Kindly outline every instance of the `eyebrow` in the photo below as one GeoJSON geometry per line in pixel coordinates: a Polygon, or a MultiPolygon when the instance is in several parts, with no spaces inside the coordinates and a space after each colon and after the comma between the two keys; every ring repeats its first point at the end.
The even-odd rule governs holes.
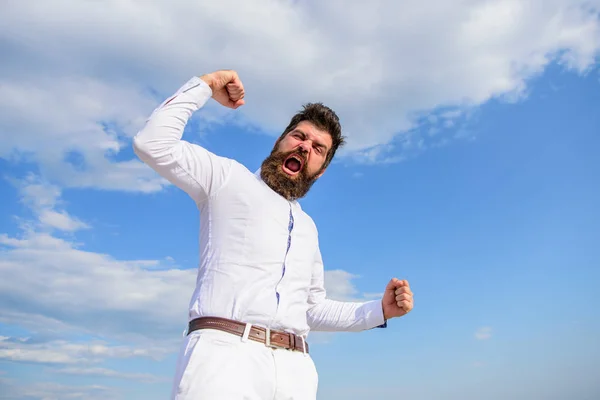
{"type": "MultiPolygon", "coordinates": [[[[313,140],[313,142],[316,146],[326,150],[328,151],[329,150],[326,145],[321,142],[317,140],[313,140]]],[[[305,137],[308,135],[303,131],[300,129],[296,128],[290,133],[299,133],[303,135],[305,137]]]]}

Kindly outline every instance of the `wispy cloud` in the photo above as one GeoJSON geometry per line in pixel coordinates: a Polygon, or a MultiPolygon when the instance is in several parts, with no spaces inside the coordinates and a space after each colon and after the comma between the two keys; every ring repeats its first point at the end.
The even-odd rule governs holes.
{"type": "MultiPolygon", "coordinates": [[[[360,276],[344,270],[336,269],[338,270],[326,270],[324,279],[328,298],[333,300],[346,301],[366,301],[381,298],[379,293],[361,293],[355,284],[356,280],[360,279],[360,276]]],[[[329,343],[334,340],[337,333],[333,332],[312,332],[310,335],[310,343],[314,345],[320,345],[329,343]]]]}
{"type": "Polygon", "coordinates": [[[345,301],[363,301],[381,297],[383,293],[361,293],[355,285],[355,280],[360,279],[360,276],[344,270],[336,269],[338,270],[325,270],[325,285],[327,292],[327,297],[331,299],[345,301]]]}
{"type": "Polygon", "coordinates": [[[326,286],[328,298],[339,300],[346,300],[353,299],[358,293],[358,291],[352,283],[352,279],[359,277],[344,270],[326,270],[324,279],[326,286]]]}
{"type": "Polygon", "coordinates": [[[492,336],[492,328],[490,327],[481,327],[475,332],[474,337],[478,340],[487,340],[491,338],[492,336]]]}
{"type": "MultiPolygon", "coordinates": [[[[24,320],[51,322],[54,329],[61,328],[119,338],[142,336],[151,341],[177,338],[185,326],[189,299],[195,285],[196,269],[174,269],[169,261],[163,268],[155,267],[164,263],[160,260],[119,260],[106,255],[83,250],[73,243],[46,233],[28,232],[21,239],[0,234],[0,245],[7,247],[0,261],[0,273],[12,279],[0,281],[0,303],[15,305],[10,308],[0,310],[0,319],[7,323],[20,323],[24,320]]],[[[354,299],[362,297],[352,281],[356,276],[342,270],[326,271],[326,286],[329,297],[336,299],[354,299]]]]}
{"type": "MultiPolygon", "coordinates": [[[[195,282],[196,271],[192,269],[166,269],[146,268],[149,260],[118,260],[108,255],[81,250],[78,244],[41,232],[28,232],[19,238],[0,235],[0,244],[6,247],[0,262],[0,273],[12,279],[0,280],[0,303],[15,305],[10,308],[0,310],[0,317],[6,320],[18,313],[40,315],[77,327],[84,332],[96,332],[101,335],[118,336],[136,334],[157,339],[175,334],[186,324],[187,304],[195,282]],[[13,285],[16,280],[20,285],[13,285]]],[[[160,264],[160,260],[152,260],[151,265],[160,264]]],[[[21,320],[10,321],[17,324],[21,320]]]]}
{"type": "MultiPolygon", "coordinates": [[[[10,325],[18,325],[32,332],[33,339],[0,337],[0,359],[19,362],[65,365],[98,364],[108,359],[139,357],[161,358],[177,351],[181,334],[187,322],[188,302],[196,281],[196,268],[181,269],[173,257],[167,256],[161,260],[119,260],[108,255],[84,250],[84,245],[57,236],[44,230],[48,225],[40,223],[24,226],[21,236],[0,234],[0,246],[4,247],[0,261],[0,274],[11,278],[0,281],[0,304],[12,304],[0,310],[0,321],[10,325]],[[88,335],[88,339],[77,341],[65,338],[83,334],[88,335]],[[106,338],[120,344],[97,340],[96,336],[106,338]],[[39,340],[47,335],[51,340],[39,340]]],[[[61,205],[60,191],[56,186],[29,180],[21,186],[22,201],[36,213],[40,210],[51,210],[61,205]]],[[[330,298],[341,300],[365,299],[352,282],[357,276],[342,270],[327,270],[325,274],[325,284],[330,298]]],[[[91,368],[61,368],[62,373],[81,374],[117,374],[98,365],[91,368]]],[[[332,339],[322,336],[321,342],[332,339]]],[[[139,379],[151,378],[139,375],[139,379]]]]}
{"type": "Polygon", "coordinates": [[[18,188],[20,193],[22,203],[30,208],[36,217],[37,221],[27,222],[25,224],[34,224],[39,229],[60,230],[58,231],[73,232],[83,229],[89,229],[90,225],[72,216],[66,210],[59,208],[62,204],[61,197],[62,192],[60,187],[41,180],[40,178],[31,174],[21,181],[11,180],[18,188]]]}
{"type": "MultiPolygon", "coordinates": [[[[178,327],[184,326],[187,303],[195,281],[195,269],[178,269],[171,257],[161,260],[117,260],[105,254],[91,252],[81,249],[82,244],[55,236],[52,230],[58,228],[71,231],[87,225],[70,215],[62,205],[60,188],[31,176],[18,182],[23,204],[27,205],[38,219],[22,225],[22,235],[13,237],[0,233],[0,244],[5,248],[0,259],[0,274],[11,278],[0,280],[0,304],[13,304],[0,310],[0,322],[21,324],[28,320],[31,329],[35,323],[45,321],[39,327],[50,326],[54,329],[92,333],[115,338],[138,335],[148,340],[159,340],[178,331],[178,327]],[[53,213],[61,215],[62,219],[52,219],[53,213]]],[[[50,356],[60,358],[57,353],[50,356]]]]}
{"type": "Polygon", "coordinates": [[[440,0],[430,0],[425,8],[415,1],[400,3],[382,0],[349,8],[339,1],[309,2],[235,1],[135,4],[125,8],[118,3],[101,3],[66,0],[60,4],[66,12],[56,12],[55,6],[43,3],[33,10],[21,2],[9,2],[0,16],[0,38],[13,53],[3,61],[0,85],[0,157],[38,162],[43,175],[65,187],[96,187],[127,191],[156,191],[168,184],[134,158],[120,157],[154,106],[192,75],[225,67],[238,69],[248,88],[248,104],[235,113],[216,112],[209,106],[202,115],[204,123],[226,121],[278,134],[302,103],[313,100],[326,102],[339,112],[348,138],[347,154],[368,163],[401,161],[404,149],[396,140],[412,130],[418,137],[411,142],[421,143],[421,116],[442,108],[440,127],[453,130],[462,113],[493,98],[520,99],[527,94],[527,82],[554,61],[577,72],[584,72],[594,63],[600,49],[600,25],[597,2],[564,0],[523,4],[516,0],[497,2],[478,0],[459,5],[440,0]],[[69,159],[68,154],[77,154],[77,163],[69,159]],[[44,75],[38,74],[39,65],[44,65],[44,75]],[[26,32],[21,29],[25,20],[29,27],[26,32]]]}
{"type": "Polygon", "coordinates": [[[106,368],[96,367],[89,368],[73,367],[67,367],[69,368],[53,369],[50,372],[71,375],[82,375],[87,376],[108,377],[126,380],[140,381],[141,382],[146,383],[169,382],[171,377],[163,377],[151,374],[141,373],[126,373],[106,368]]]}
{"type": "Polygon", "coordinates": [[[51,400],[76,399],[95,400],[103,400],[120,398],[119,394],[116,389],[100,385],[67,385],[50,382],[31,382],[26,384],[18,383],[12,379],[4,378],[0,378],[0,388],[2,391],[3,398],[10,399],[28,399],[51,400]]]}
{"type": "Polygon", "coordinates": [[[90,227],[88,224],[70,216],[69,214],[64,211],[46,210],[41,211],[39,216],[39,220],[41,224],[49,227],[64,231],[70,231],[70,232],[83,229],[86,229],[90,227]]]}
{"type": "Polygon", "coordinates": [[[384,293],[382,292],[379,292],[375,293],[363,293],[363,297],[366,299],[380,299],[382,298],[384,293]]]}
{"type": "Polygon", "coordinates": [[[82,364],[97,363],[112,358],[126,358],[143,357],[158,360],[165,356],[172,349],[166,350],[162,348],[147,348],[109,345],[98,341],[90,341],[70,342],[61,340],[39,343],[23,338],[5,338],[0,338],[0,359],[19,362],[50,364],[82,364]]]}

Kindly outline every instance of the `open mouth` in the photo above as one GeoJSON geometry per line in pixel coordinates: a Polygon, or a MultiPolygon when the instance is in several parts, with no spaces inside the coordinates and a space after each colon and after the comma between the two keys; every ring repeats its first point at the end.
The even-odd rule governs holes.
{"type": "Polygon", "coordinates": [[[284,161],[283,166],[283,171],[290,175],[295,175],[299,173],[304,165],[304,160],[300,157],[296,155],[291,155],[284,161]]]}

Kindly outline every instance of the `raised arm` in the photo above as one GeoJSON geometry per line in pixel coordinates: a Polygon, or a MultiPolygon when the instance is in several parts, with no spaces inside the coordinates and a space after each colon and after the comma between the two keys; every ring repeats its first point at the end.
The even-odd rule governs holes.
{"type": "Polygon", "coordinates": [[[211,97],[226,107],[237,108],[244,104],[244,88],[235,71],[218,71],[210,74],[192,78],[155,109],[144,126],[133,139],[133,148],[136,155],[156,172],[192,197],[196,202],[200,202],[217,191],[226,180],[232,161],[226,158],[218,156],[198,145],[182,140],[184,129],[193,113],[202,108],[211,97]]]}

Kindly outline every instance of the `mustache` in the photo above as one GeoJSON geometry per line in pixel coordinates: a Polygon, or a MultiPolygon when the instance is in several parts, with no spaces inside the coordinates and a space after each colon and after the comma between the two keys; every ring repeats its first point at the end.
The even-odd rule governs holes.
{"type": "Polygon", "coordinates": [[[306,150],[299,148],[301,149],[296,149],[286,152],[279,153],[279,159],[280,157],[283,161],[284,160],[291,156],[294,156],[298,158],[304,162],[302,163],[306,163],[307,159],[308,153],[306,150]]]}

